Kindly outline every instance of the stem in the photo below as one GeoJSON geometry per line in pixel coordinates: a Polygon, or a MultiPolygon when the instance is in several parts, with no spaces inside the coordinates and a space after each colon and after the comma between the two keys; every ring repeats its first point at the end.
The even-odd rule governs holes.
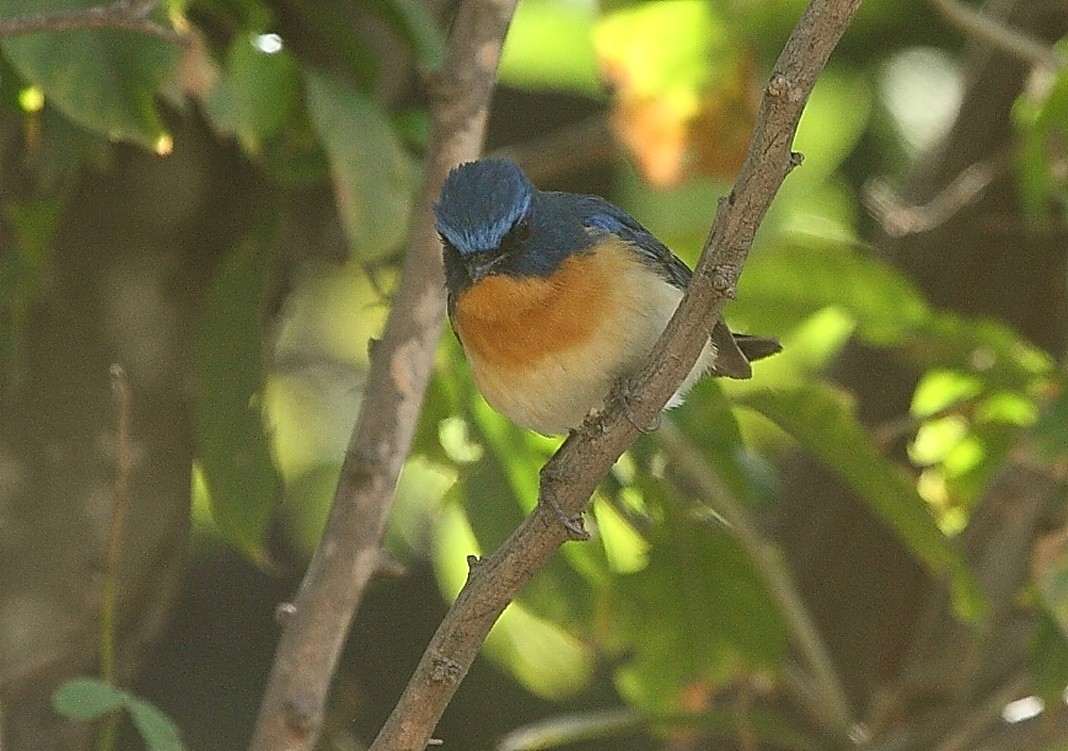
{"type": "MultiPolygon", "coordinates": [[[[116,422],[116,450],[115,499],[105,555],[100,620],[99,658],[101,679],[112,686],[116,685],[116,667],[118,568],[120,560],[124,523],[130,503],[130,476],[133,464],[131,445],[131,391],[124,367],[115,363],[109,370],[117,415],[116,422]]],[[[119,715],[113,712],[102,720],[98,741],[99,751],[111,751],[115,744],[119,715]]]]}
{"type": "Polygon", "coordinates": [[[844,736],[853,735],[862,731],[853,715],[848,700],[829,653],[812,618],[799,593],[780,551],[761,534],[745,509],[734,497],[713,469],[672,421],[665,419],[659,433],[660,438],[668,447],[677,466],[694,486],[698,488],[715,512],[721,516],[744,549],[784,615],[795,643],[815,677],[823,720],[844,736]]]}

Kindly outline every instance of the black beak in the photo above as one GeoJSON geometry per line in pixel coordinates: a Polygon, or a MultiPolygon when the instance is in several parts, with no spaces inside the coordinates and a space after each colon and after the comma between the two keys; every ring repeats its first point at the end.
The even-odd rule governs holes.
{"type": "Polygon", "coordinates": [[[463,258],[464,264],[471,282],[476,283],[491,273],[493,268],[502,256],[495,251],[484,251],[468,255],[463,258]]]}

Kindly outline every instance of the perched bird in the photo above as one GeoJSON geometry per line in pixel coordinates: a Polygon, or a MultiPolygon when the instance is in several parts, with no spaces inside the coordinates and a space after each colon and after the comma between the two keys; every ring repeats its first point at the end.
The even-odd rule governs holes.
{"type": "MultiPolygon", "coordinates": [[[[598,197],[537,190],[516,163],[502,159],[485,159],[460,165],[448,174],[434,212],[443,250],[450,321],[461,344],[479,390],[491,406],[521,426],[545,434],[562,434],[579,426],[591,410],[600,409],[616,380],[638,371],[679,304],[692,273],[684,263],[626,212],[598,197]]],[[[734,334],[718,320],[697,363],[667,407],[677,406],[691,386],[705,374],[745,379],[751,376],[750,362],[781,350],[776,340],[734,334]]]]}

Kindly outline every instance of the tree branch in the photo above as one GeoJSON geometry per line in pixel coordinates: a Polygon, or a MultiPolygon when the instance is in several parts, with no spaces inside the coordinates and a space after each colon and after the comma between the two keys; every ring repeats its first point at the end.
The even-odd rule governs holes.
{"type": "Polygon", "coordinates": [[[183,37],[173,29],[162,26],[148,17],[158,4],[158,0],[116,0],[110,4],[78,10],[63,10],[10,18],[0,19],[0,38],[44,32],[60,32],[83,29],[99,29],[106,28],[126,30],[155,37],[174,44],[183,44],[183,37]]]}
{"type": "Polygon", "coordinates": [[[526,583],[568,537],[553,508],[573,516],[581,513],[602,477],[638,435],[635,425],[651,424],[695,362],[734,287],[757,228],[782,182],[799,159],[790,149],[800,115],[820,71],[857,8],[861,0],[813,0],[787,42],[765,90],[755,130],[743,167],[730,197],[719,202],[715,224],[685,296],[645,367],[626,387],[626,406],[618,388],[611,394],[604,412],[571,436],[542,470],[538,507],[494,554],[472,563],[468,581],[432,639],[402,696],[371,747],[371,751],[420,751],[426,746],[436,723],[472,663],[493,622],[526,583]]]}
{"type": "Polygon", "coordinates": [[[362,593],[378,562],[380,541],[387,519],[397,478],[410,446],[439,339],[444,312],[441,248],[431,218],[431,206],[449,169],[460,161],[476,158],[480,154],[500,50],[514,10],[515,0],[466,0],[460,5],[446,57],[432,92],[430,136],[423,185],[413,213],[412,227],[401,277],[381,341],[374,347],[364,400],[344,460],[324,534],[303,581],[282,635],[250,748],[256,751],[311,749],[320,733],[330,681],[362,593]]]}
{"type": "Polygon", "coordinates": [[[1067,65],[1065,59],[1055,48],[976,9],[966,6],[958,0],[930,0],[945,19],[964,33],[982,41],[1011,56],[1035,66],[1045,67],[1052,71],[1058,71],[1067,65]]]}

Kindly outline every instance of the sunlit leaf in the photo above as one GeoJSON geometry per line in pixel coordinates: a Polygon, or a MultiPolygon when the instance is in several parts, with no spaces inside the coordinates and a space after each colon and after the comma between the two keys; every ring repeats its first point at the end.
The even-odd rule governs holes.
{"type": "Polygon", "coordinates": [[[908,342],[907,352],[912,360],[920,366],[950,368],[963,373],[972,373],[980,380],[985,391],[1006,390],[1017,392],[1026,392],[1037,387],[1053,373],[1053,364],[1049,355],[1023,338],[1007,325],[993,320],[976,319],[940,311],[921,321],[908,342]]]}
{"type": "Polygon", "coordinates": [[[374,100],[330,76],[309,71],[306,75],[308,107],[317,134],[329,154],[336,202],[352,251],[365,261],[377,259],[397,249],[406,235],[414,190],[414,177],[411,160],[403,150],[384,113],[374,100]]]}
{"type": "Polygon", "coordinates": [[[204,297],[197,333],[194,364],[195,416],[198,457],[210,498],[213,518],[230,543],[255,562],[265,562],[265,537],[279,498],[280,485],[270,454],[259,401],[265,380],[264,325],[264,298],[273,261],[272,243],[265,238],[251,238],[238,245],[220,264],[204,297]]]}
{"type": "Polygon", "coordinates": [[[972,399],[982,392],[983,383],[978,376],[944,369],[931,369],[924,374],[914,392],[910,411],[916,416],[930,416],[962,401],[972,399]]]}
{"type": "MultiPolygon", "coordinates": [[[[491,631],[484,648],[487,655],[500,664],[531,691],[543,697],[559,699],[565,698],[584,688],[593,676],[593,652],[585,645],[564,631],[558,618],[544,618],[533,612],[521,602],[513,602],[503,612],[491,631]]],[[[468,556],[482,552],[459,504],[445,504],[437,518],[435,541],[435,571],[449,599],[455,598],[467,579],[469,562],[468,556]]],[[[543,579],[551,576],[551,572],[542,571],[537,578],[543,579]]]]}
{"type": "Polygon", "coordinates": [[[953,588],[957,608],[965,617],[976,618],[984,613],[985,605],[977,584],[957,548],[940,530],[931,512],[912,483],[895,467],[877,452],[851,406],[837,393],[826,387],[806,385],[769,391],[754,391],[740,398],[740,402],[766,416],[837,473],[899,538],[915,557],[935,575],[948,578],[953,588]]]}
{"type": "Polygon", "coordinates": [[[541,88],[571,91],[589,95],[600,95],[602,88],[591,36],[596,10],[595,5],[547,0],[525,0],[517,6],[503,49],[499,69],[499,78],[503,84],[527,88],[541,88]]]}
{"type": "Polygon", "coordinates": [[[613,127],[622,144],[631,153],[646,180],[658,187],[675,185],[685,177],[700,174],[731,178],[740,166],[757,110],[755,67],[749,51],[738,46],[711,4],[690,0],[638,4],[606,14],[594,28],[594,39],[601,68],[613,87],[613,127]]]}
{"type": "Polygon", "coordinates": [[[783,332],[821,309],[831,306],[841,309],[856,321],[858,336],[874,344],[887,345],[900,343],[929,317],[928,307],[920,294],[903,276],[862,248],[811,238],[785,238],[752,257],[743,276],[747,299],[756,301],[745,306],[745,314],[750,326],[762,333],[783,332]]]}
{"type": "Polygon", "coordinates": [[[827,178],[850,154],[865,131],[872,106],[872,94],[865,75],[837,69],[829,69],[820,76],[804,109],[794,142],[794,148],[805,156],[802,166],[794,171],[784,185],[785,190],[800,189],[827,178]]]}
{"type": "MultiPolygon", "coordinates": [[[[0,47],[23,78],[40,88],[48,102],[80,125],[110,139],[131,141],[149,149],[157,149],[166,133],[154,100],[158,89],[178,63],[180,52],[178,46],[145,35],[126,31],[94,29],[21,35],[0,41],[0,47]]],[[[12,17],[62,9],[89,8],[100,4],[94,0],[5,0],[3,16],[12,17]]]]}
{"type": "Polygon", "coordinates": [[[1044,86],[1029,87],[1014,104],[1013,117],[1020,139],[1016,160],[1016,173],[1022,199],[1031,217],[1038,221],[1047,221],[1051,202],[1058,201],[1062,212],[1068,209],[1068,182],[1053,167],[1058,158],[1059,143],[1068,135],[1068,72],[1062,70],[1044,86]]]}
{"type": "Polygon", "coordinates": [[[616,673],[617,687],[630,702],[647,712],[669,712],[692,708],[685,704],[684,695],[702,685],[710,691],[741,674],[776,670],[786,654],[786,624],[743,551],[724,528],[711,521],[695,519],[674,510],[653,530],[647,566],[637,573],[620,577],[613,589],[615,607],[614,620],[618,648],[629,657],[616,673]]]}

